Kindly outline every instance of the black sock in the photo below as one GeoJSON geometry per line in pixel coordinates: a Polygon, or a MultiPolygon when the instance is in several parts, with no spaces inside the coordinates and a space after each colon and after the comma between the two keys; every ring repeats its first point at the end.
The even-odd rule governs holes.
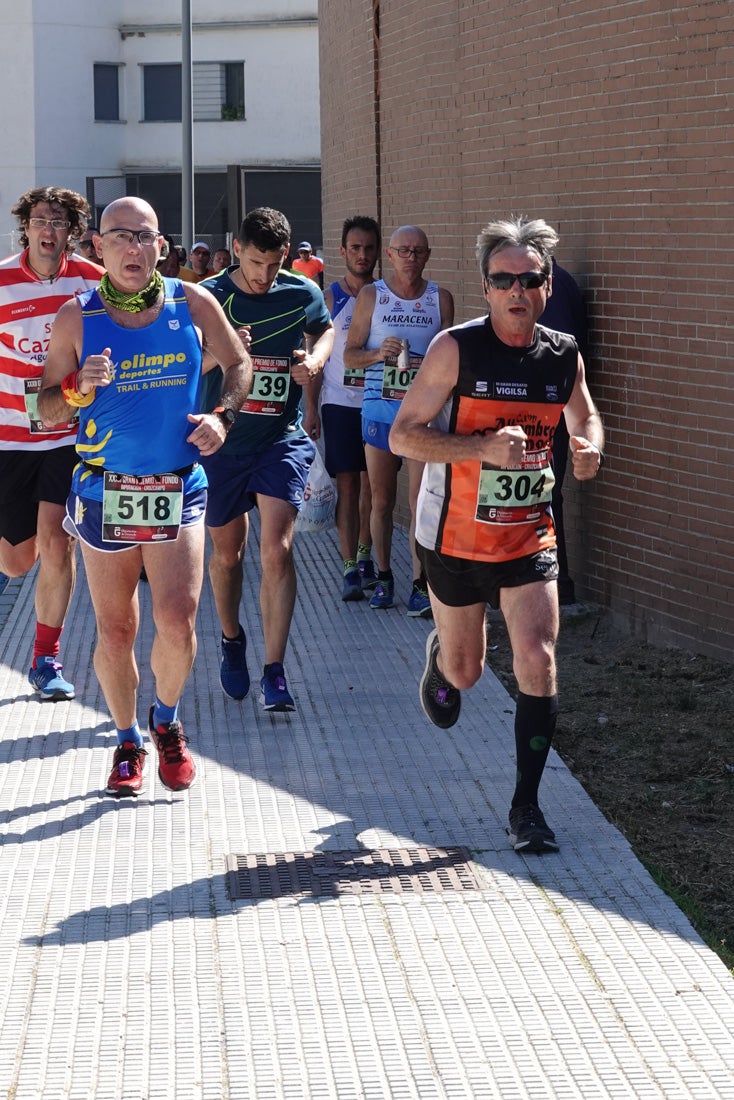
{"type": "Polygon", "coordinates": [[[378,570],[378,579],[381,581],[393,581],[393,574],[391,569],[386,570],[378,570]]]}
{"type": "Polygon", "coordinates": [[[538,805],[538,790],[555,730],[558,711],[558,694],[548,697],[535,697],[518,692],[515,720],[515,733],[517,768],[517,783],[512,801],[512,807],[527,805],[538,805]]]}

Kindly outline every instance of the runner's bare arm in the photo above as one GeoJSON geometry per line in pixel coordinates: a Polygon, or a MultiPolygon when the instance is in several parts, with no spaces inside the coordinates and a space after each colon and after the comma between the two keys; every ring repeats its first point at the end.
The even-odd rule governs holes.
{"type": "MultiPolygon", "coordinates": [[[[219,303],[209,292],[200,288],[195,284],[183,284],[192,320],[202,334],[202,344],[209,357],[203,364],[204,371],[220,365],[223,377],[219,405],[234,411],[239,411],[252,387],[253,373],[252,361],[238,333],[229,323],[219,303]]],[[[201,455],[215,454],[226,438],[227,429],[219,416],[213,413],[203,414],[188,414],[189,421],[196,426],[186,440],[199,448],[201,455]]]]}
{"type": "Polygon", "coordinates": [[[454,299],[450,292],[444,288],[439,288],[439,294],[440,324],[441,330],[445,330],[453,324],[454,318],[454,299]]]}
{"type": "Polygon", "coordinates": [[[369,337],[373,314],[376,301],[376,291],[374,285],[367,285],[359,292],[350,324],[344,352],[344,365],[351,370],[364,370],[371,365],[382,362],[389,355],[398,355],[402,348],[401,339],[394,337],[387,337],[378,349],[366,349],[365,345],[369,337]]]}
{"type": "Polygon", "coordinates": [[[602,463],[604,440],[604,432],[601,417],[592,400],[585,378],[585,369],[582,357],[579,355],[577,376],[573,391],[564,409],[570,440],[570,448],[574,475],[577,480],[588,480],[597,475],[602,463]]]}
{"type": "Polygon", "coordinates": [[[445,432],[429,425],[449,398],[458,380],[459,362],[459,349],[456,340],[448,332],[441,332],[434,338],[422,363],[401,404],[390,434],[390,447],[393,452],[408,458],[445,463],[465,461],[485,461],[498,466],[519,464],[525,447],[525,434],[522,428],[515,425],[481,435],[464,436],[445,432]]]}
{"type": "Polygon", "coordinates": [[[85,398],[98,384],[103,385],[109,374],[109,348],[99,348],[99,355],[90,356],[80,368],[82,344],[82,319],[81,310],[75,298],[62,305],[54,320],[38,400],[39,415],[47,426],[69,421],[72,406],[65,397],[60,383],[73,375],[76,393],[85,398]]]}

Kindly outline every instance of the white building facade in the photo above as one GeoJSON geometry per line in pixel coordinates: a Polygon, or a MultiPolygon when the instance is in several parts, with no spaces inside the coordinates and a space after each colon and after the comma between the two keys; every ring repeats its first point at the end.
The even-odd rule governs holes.
{"type": "MultiPolygon", "coordinates": [[[[70,5],[43,0],[15,0],[0,13],[0,81],[4,110],[4,156],[0,165],[0,228],[7,253],[13,251],[14,222],[9,211],[19,196],[34,185],[66,186],[87,195],[97,216],[109,200],[124,194],[140,195],[156,207],[162,229],[178,238],[181,230],[181,175],[182,153],[181,100],[182,0],[120,0],[112,5],[79,0],[70,5]]],[[[306,237],[317,247],[321,244],[318,40],[317,0],[191,0],[192,34],[195,194],[194,236],[209,240],[214,247],[224,244],[246,210],[261,204],[275,205],[289,216],[296,241],[306,237]]]]}

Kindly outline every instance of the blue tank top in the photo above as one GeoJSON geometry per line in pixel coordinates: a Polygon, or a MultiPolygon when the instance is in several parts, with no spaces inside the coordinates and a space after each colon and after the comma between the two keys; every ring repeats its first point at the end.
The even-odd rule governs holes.
{"type": "MultiPolygon", "coordinates": [[[[93,402],[81,410],[76,449],[81,461],[104,470],[137,475],[161,474],[187,468],[198,462],[199,450],[185,440],[194,428],[186,414],[198,412],[202,354],[200,339],[190,315],[180,279],[165,279],[165,301],[159,317],[150,325],[136,330],[118,325],[109,317],[96,290],[78,296],[83,318],[82,363],[87,356],[111,349],[113,380],[108,387],[98,387],[93,402]]],[[[88,468],[80,466],[75,470],[73,489],[84,495],[102,498],[100,480],[89,476],[88,468]]]]}

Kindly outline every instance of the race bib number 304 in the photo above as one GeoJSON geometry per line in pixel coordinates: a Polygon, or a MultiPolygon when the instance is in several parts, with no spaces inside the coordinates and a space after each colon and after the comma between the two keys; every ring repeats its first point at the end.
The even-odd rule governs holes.
{"type": "Polygon", "coordinates": [[[242,412],[273,416],[282,413],[285,409],[290,386],[290,359],[282,357],[252,356],[254,372],[252,390],[242,407],[242,412]]]}
{"type": "Polygon", "coordinates": [[[104,472],[103,498],[102,541],[117,543],[131,543],[172,541],[177,538],[182,516],[183,494],[183,479],[175,474],[152,475],[139,477],[109,472],[104,472]]]}
{"type": "Polygon", "coordinates": [[[523,466],[517,469],[497,469],[482,464],[477,497],[476,519],[481,522],[500,524],[513,524],[536,521],[543,513],[550,502],[555,479],[547,451],[526,456],[523,466]]]}

